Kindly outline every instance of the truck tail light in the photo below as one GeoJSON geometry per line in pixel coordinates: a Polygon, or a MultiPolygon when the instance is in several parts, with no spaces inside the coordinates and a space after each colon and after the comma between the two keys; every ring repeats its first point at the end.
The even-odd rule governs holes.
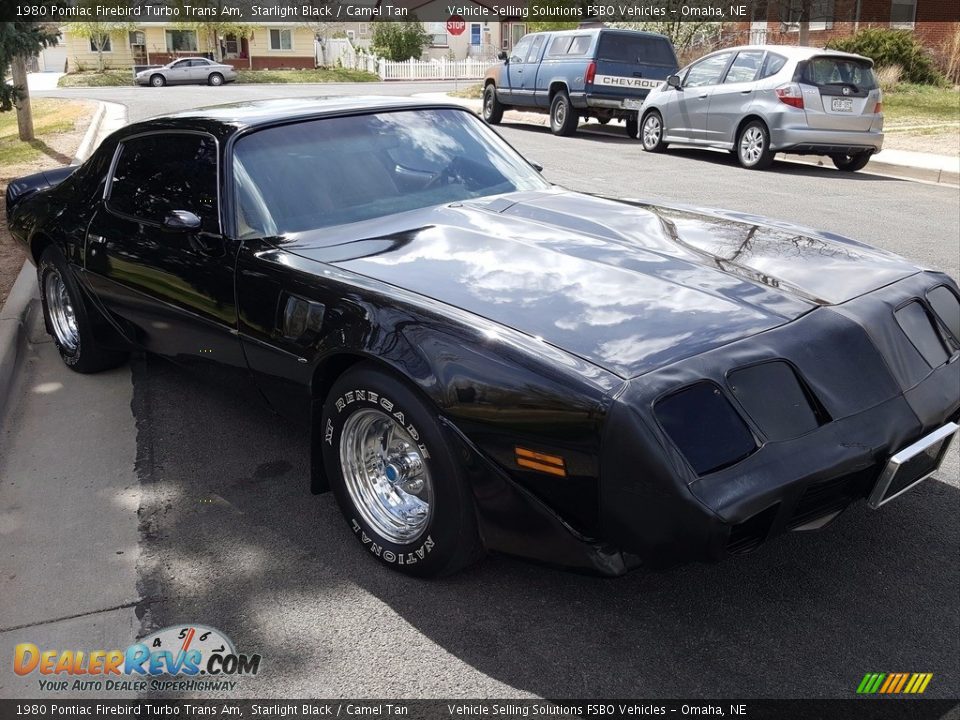
{"type": "Polygon", "coordinates": [[[881,100],[876,103],[875,110],[875,114],[881,114],[883,111],[883,104],[882,100],[881,100]]]}
{"type": "Polygon", "coordinates": [[[585,84],[593,84],[595,78],[596,72],[596,62],[591,62],[588,66],[585,75],[585,84]]]}
{"type": "Polygon", "coordinates": [[[775,93],[780,101],[790,106],[800,109],[804,109],[804,104],[802,92],[800,86],[795,83],[789,83],[775,88],[775,93]]]}

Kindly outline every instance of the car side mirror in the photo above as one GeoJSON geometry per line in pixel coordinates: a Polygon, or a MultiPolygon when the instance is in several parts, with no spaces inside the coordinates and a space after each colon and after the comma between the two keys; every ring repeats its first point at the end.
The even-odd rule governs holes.
{"type": "Polygon", "coordinates": [[[201,219],[195,214],[186,210],[173,210],[163,219],[163,227],[168,230],[180,232],[187,232],[199,230],[201,226],[201,219]]]}
{"type": "Polygon", "coordinates": [[[508,60],[508,55],[505,51],[501,51],[497,54],[497,58],[501,61],[507,62],[508,60]]]}
{"type": "Polygon", "coordinates": [[[679,75],[674,75],[669,76],[666,81],[668,86],[678,90],[682,90],[682,87],[679,75]]]}

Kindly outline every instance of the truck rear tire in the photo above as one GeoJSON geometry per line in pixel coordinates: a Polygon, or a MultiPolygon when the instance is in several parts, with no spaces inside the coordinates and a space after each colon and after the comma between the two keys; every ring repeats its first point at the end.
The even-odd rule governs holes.
{"type": "Polygon", "coordinates": [[[496,88],[494,84],[490,83],[484,88],[482,111],[483,119],[489,124],[496,125],[501,122],[504,111],[504,107],[499,101],[496,95],[496,88]]]}
{"type": "Polygon", "coordinates": [[[572,135],[576,132],[579,122],[579,117],[576,111],[573,107],[569,97],[565,90],[560,90],[554,96],[551,102],[550,109],[550,124],[551,130],[555,135],[566,136],[572,135]]]}

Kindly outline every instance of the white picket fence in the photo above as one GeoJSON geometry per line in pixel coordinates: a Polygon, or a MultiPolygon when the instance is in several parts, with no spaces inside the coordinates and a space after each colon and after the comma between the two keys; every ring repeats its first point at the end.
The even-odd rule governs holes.
{"type": "Polygon", "coordinates": [[[446,59],[417,60],[412,58],[406,61],[391,61],[368,54],[356,53],[352,59],[345,55],[340,57],[340,63],[344,66],[377,74],[381,80],[433,80],[482,79],[490,63],[484,60],[471,58],[451,61],[446,59]]]}

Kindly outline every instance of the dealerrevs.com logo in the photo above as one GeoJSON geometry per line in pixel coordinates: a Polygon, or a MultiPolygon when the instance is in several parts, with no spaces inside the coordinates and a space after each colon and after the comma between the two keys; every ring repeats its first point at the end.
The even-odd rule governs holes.
{"type": "Polygon", "coordinates": [[[233,690],[237,684],[235,677],[257,675],[261,660],[260,654],[240,654],[227,636],[214,628],[194,624],[168,627],[153,633],[123,650],[85,650],[41,648],[31,642],[16,645],[14,653],[14,672],[21,676],[39,674],[39,689],[43,691],[212,691],[233,690]]]}

